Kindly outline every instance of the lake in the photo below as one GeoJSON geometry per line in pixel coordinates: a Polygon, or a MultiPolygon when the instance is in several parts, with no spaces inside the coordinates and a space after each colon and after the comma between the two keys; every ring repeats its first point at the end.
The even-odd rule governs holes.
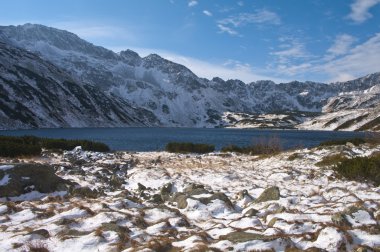
{"type": "Polygon", "coordinates": [[[279,130],[249,129],[202,128],[59,128],[57,129],[41,129],[0,131],[0,135],[9,135],[13,136],[32,135],[40,137],[72,139],[86,139],[105,143],[113,150],[148,151],[164,150],[165,146],[168,142],[189,142],[214,144],[217,150],[226,145],[233,144],[240,146],[244,146],[261,141],[266,138],[274,137],[278,138],[281,142],[283,149],[288,149],[298,147],[312,147],[317,146],[320,142],[333,139],[342,139],[365,136],[364,132],[346,132],[324,131],[279,130]]]}

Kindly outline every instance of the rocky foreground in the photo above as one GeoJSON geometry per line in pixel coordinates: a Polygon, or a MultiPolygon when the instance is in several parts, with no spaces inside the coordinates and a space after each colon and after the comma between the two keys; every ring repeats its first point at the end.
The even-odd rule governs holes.
{"type": "Polygon", "coordinates": [[[206,251],[380,251],[380,188],[370,184],[341,180],[331,169],[316,166],[324,157],[339,153],[349,156],[367,156],[380,150],[380,146],[375,148],[364,145],[357,147],[345,146],[291,151],[268,157],[215,153],[204,155],[192,155],[172,154],[166,152],[134,153],[127,152],[107,153],[85,152],[79,148],[61,154],[47,153],[37,159],[1,160],[0,171],[0,251],[206,251]]]}

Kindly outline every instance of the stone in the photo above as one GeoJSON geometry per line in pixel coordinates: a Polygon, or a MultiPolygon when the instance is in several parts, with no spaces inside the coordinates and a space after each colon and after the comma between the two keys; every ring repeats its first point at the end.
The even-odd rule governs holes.
{"type": "Polygon", "coordinates": [[[75,188],[71,190],[70,194],[73,196],[77,196],[85,198],[97,198],[99,196],[99,192],[95,189],[93,190],[88,187],[78,187],[80,188],[75,188]]]}
{"type": "Polygon", "coordinates": [[[256,216],[257,215],[259,211],[255,209],[252,208],[250,209],[243,215],[249,217],[256,216]]]}
{"type": "Polygon", "coordinates": [[[350,227],[352,226],[350,222],[347,219],[344,213],[337,213],[331,216],[331,220],[336,226],[343,227],[350,227]]]}
{"type": "Polygon", "coordinates": [[[162,199],[162,196],[159,194],[155,194],[153,195],[152,195],[150,200],[149,201],[149,202],[157,204],[160,204],[164,202],[162,199]]]}
{"type": "Polygon", "coordinates": [[[236,200],[240,200],[245,199],[243,198],[247,196],[251,197],[248,192],[247,190],[241,190],[243,191],[239,191],[236,198],[238,199],[236,200]]]}
{"type": "Polygon", "coordinates": [[[197,188],[187,193],[187,194],[192,196],[194,195],[207,194],[211,194],[213,193],[203,188],[197,188]]]}
{"type": "Polygon", "coordinates": [[[13,168],[2,171],[2,176],[9,175],[9,181],[6,185],[0,186],[0,197],[11,197],[18,196],[27,192],[28,188],[34,188],[33,190],[43,193],[50,193],[58,191],[74,186],[75,184],[56,175],[54,167],[50,165],[40,164],[16,164],[13,168]],[[30,179],[22,179],[26,177],[30,179]]]}
{"type": "Polygon", "coordinates": [[[29,233],[29,235],[38,235],[43,237],[47,239],[47,238],[51,237],[50,236],[49,232],[45,229],[37,229],[39,230],[35,230],[29,233]]]}
{"type": "Polygon", "coordinates": [[[186,208],[188,204],[187,201],[188,196],[182,193],[174,193],[176,194],[172,197],[172,201],[177,203],[177,207],[180,209],[182,209],[186,208]]]}
{"type": "Polygon", "coordinates": [[[101,226],[103,231],[112,231],[118,233],[126,233],[131,231],[126,227],[120,226],[115,223],[111,222],[109,223],[102,223],[101,226]]]}
{"type": "Polygon", "coordinates": [[[255,201],[255,203],[259,203],[269,201],[275,200],[279,200],[280,198],[280,191],[278,187],[274,186],[266,189],[264,191],[255,201]]]}
{"type": "Polygon", "coordinates": [[[124,181],[119,177],[115,175],[112,175],[109,182],[112,187],[115,188],[120,188],[122,185],[124,181]]]}
{"type": "Polygon", "coordinates": [[[276,222],[277,220],[277,218],[275,217],[273,218],[269,221],[269,222],[267,226],[272,228],[276,222]]]}
{"type": "Polygon", "coordinates": [[[199,198],[198,200],[202,203],[206,205],[212,202],[212,201],[217,199],[222,201],[227,204],[226,205],[226,206],[233,209],[233,205],[227,196],[223,193],[216,193],[211,196],[206,198],[199,198]]]}
{"type": "Polygon", "coordinates": [[[173,185],[172,183],[169,183],[165,184],[165,185],[161,187],[160,192],[161,197],[163,201],[167,201],[169,199],[171,191],[172,191],[173,185]]]}
{"type": "Polygon", "coordinates": [[[220,236],[219,240],[227,240],[234,243],[239,243],[256,240],[266,241],[270,241],[275,239],[269,236],[265,236],[260,234],[250,233],[242,231],[235,231],[237,232],[228,233],[230,234],[220,236]]]}
{"type": "Polygon", "coordinates": [[[137,184],[138,186],[138,191],[143,191],[147,189],[143,184],[139,183],[137,184]]]}
{"type": "Polygon", "coordinates": [[[204,189],[204,185],[192,183],[188,185],[183,191],[185,193],[190,193],[196,189],[204,189]]]}

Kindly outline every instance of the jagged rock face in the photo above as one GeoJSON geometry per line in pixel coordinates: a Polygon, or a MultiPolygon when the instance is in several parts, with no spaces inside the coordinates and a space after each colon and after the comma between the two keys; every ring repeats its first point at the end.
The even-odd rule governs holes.
{"type": "Polygon", "coordinates": [[[151,112],[149,118],[157,117],[163,126],[211,127],[223,125],[222,116],[224,112],[255,114],[260,113],[272,113],[282,111],[292,111],[321,112],[331,99],[344,92],[362,91],[380,83],[380,74],[376,74],[345,83],[326,84],[310,82],[295,82],[276,84],[271,81],[259,81],[247,84],[239,80],[231,80],[225,81],[217,77],[211,80],[200,78],[183,66],[167,60],[155,54],[142,58],[136,53],[130,50],[123,51],[118,54],[104,48],[92,45],[69,32],[39,25],[26,24],[22,26],[0,26],[0,40],[37,53],[42,58],[65,70],[71,77],[90,86],[112,95],[113,99],[126,102],[131,105],[151,112]]]}
{"type": "Polygon", "coordinates": [[[0,122],[1,128],[22,128],[45,127],[80,127],[123,126],[133,126],[154,125],[159,123],[153,114],[142,109],[135,109],[125,101],[113,95],[107,95],[96,87],[88,84],[80,84],[68,73],[34,54],[20,48],[14,47],[8,44],[0,43],[0,122]]]}

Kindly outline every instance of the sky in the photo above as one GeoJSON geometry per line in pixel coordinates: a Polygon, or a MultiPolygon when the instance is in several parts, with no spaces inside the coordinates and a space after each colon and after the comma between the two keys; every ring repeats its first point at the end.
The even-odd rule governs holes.
{"type": "Polygon", "coordinates": [[[117,52],[122,50],[131,49],[143,56],[153,53],[186,66],[199,76],[211,79],[216,76],[226,79],[238,79],[248,82],[271,79],[277,82],[296,80],[303,81],[307,80],[323,82],[345,81],[380,71],[380,0],[106,0],[70,0],[60,1],[38,0],[1,0],[0,5],[0,25],[15,25],[27,23],[36,23],[70,31],[93,44],[102,46],[117,52]]]}

